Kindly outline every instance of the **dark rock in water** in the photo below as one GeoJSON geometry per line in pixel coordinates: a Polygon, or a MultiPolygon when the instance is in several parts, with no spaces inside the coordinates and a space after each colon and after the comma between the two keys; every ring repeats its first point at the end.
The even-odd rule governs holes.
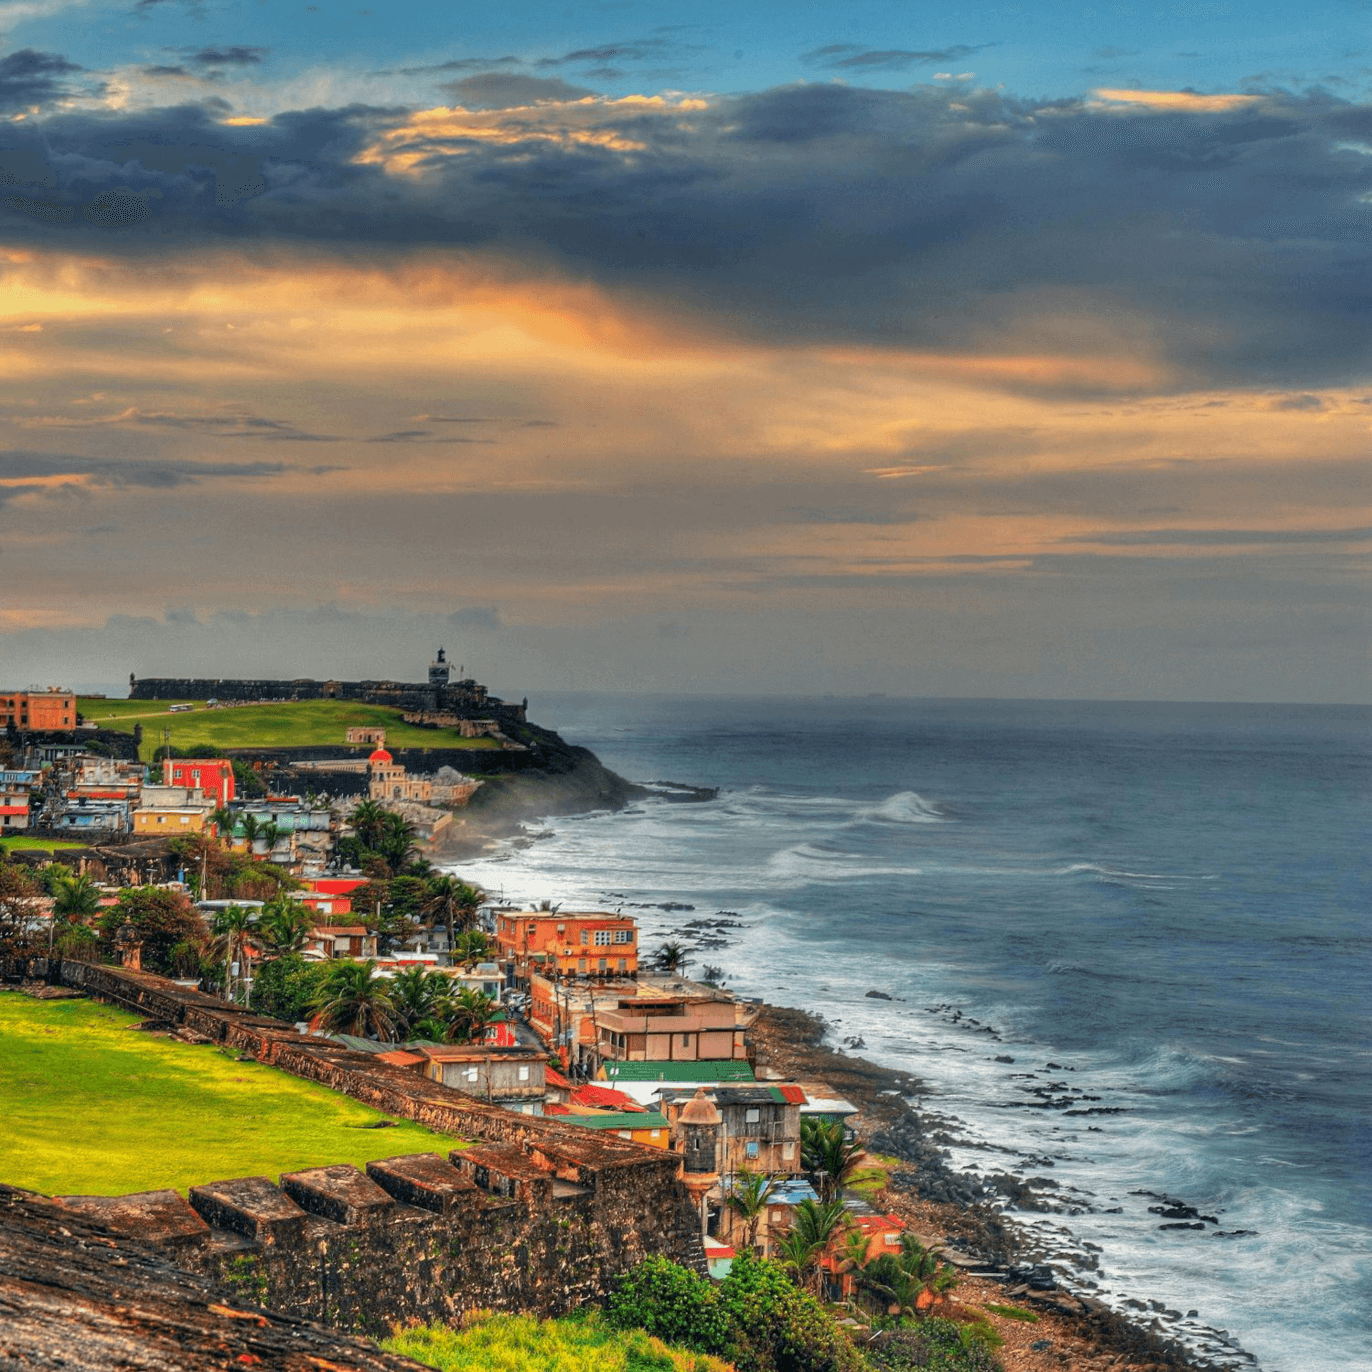
{"type": "Polygon", "coordinates": [[[865,995],[866,998],[871,998],[889,1001],[893,998],[889,994],[876,990],[869,990],[865,995]]]}
{"type": "Polygon", "coordinates": [[[1251,1236],[1256,1236],[1259,1231],[1241,1229],[1233,1231],[1224,1231],[1216,1230],[1209,1236],[1214,1237],[1232,1238],[1251,1236]]]}
{"type": "Polygon", "coordinates": [[[1015,1059],[1009,1055],[997,1055],[994,1060],[998,1062],[1007,1063],[1014,1063],[1015,1059]]]}
{"type": "Polygon", "coordinates": [[[1195,1222],[1174,1222],[1162,1224],[1158,1226],[1158,1230],[1204,1230],[1205,1227],[1203,1223],[1195,1222]]]}
{"type": "Polygon", "coordinates": [[[844,1040],[845,1046],[855,1050],[865,1048],[865,1040],[860,1036],[852,1036],[844,1040]]]}

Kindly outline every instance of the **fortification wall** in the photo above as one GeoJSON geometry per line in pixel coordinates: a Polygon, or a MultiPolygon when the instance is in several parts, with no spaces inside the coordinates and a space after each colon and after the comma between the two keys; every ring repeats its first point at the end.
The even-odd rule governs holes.
{"type": "Polygon", "coordinates": [[[253,679],[135,678],[130,679],[129,698],[149,700],[217,700],[221,702],[297,701],[326,699],[355,700],[415,712],[439,711],[468,718],[479,717],[516,721],[525,720],[525,706],[508,703],[489,695],[483,685],[470,680],[441,685],[380,680],[343,681],[304,679],[253,679]]]}
{"type": "Polygon", "coordinates": [[[551,1119],[516,1114],[272,1019],[245,1011],[150,974],[56,959],[38,959],[28,971],[186,1029],[376,1108],[472,1143],[449,1154],[410,1155],[368,1165],[366,1175],[346,1164],[281,1177],[238,1178],[192,1188],[188,1202],[171,1191],[120,1197],[64,1197],[62,1202],[112,1229],[172,1248],[177,1264],[226,1282],[260,1303],[353,1331],[378,1333],[405,1319],[450,1319],[467,1309],[486,1308],[564,1313],[608,1293],[617,1277],[647,1256],[661,1254],[703,1272],[704,1258],[696,1210],[679,1178],[680,1157],[551,1119]]]}

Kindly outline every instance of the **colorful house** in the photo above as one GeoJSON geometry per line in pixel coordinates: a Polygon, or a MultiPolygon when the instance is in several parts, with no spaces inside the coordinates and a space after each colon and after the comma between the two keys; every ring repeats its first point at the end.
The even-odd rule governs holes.
{"type": "Polygon", "coordinates": [[[235,796],[235,780],[232,763],[225,759],[208,759],[168,758],[163,762],[163,784],[169,787],[173,786],[202,791],[213,808],[227,807],[235,796]]]}
{"type": "Polygon", "coordinates": [[[567,1123],[586,1128],[615,1133],[618,1137],[648,1146],[666,1149],[670,1147],[670,1129],[665,1118],[656,1112],[602,1112],[578,1113],[574,1111],[565,1117],[567,1123]]]}
{"type": "Polygon", "coordinates": [[[526,986],[533,971],[565,976],[608,978],[632,975],[638,971],[637,923],[631,918],[599,912],[570,913],[501,911],[496,914],[495,933],[500,959],[511,963],[515,982],[526,986]]]}

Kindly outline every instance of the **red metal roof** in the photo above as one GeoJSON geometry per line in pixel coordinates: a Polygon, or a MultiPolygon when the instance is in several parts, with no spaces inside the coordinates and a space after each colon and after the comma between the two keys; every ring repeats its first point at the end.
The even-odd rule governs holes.
{"type": "Polygon", "coordinates": [[[572,1096],[572,1104],[585,1107],[636,1113],[647,1113],[646,1108],[631,1096],[608,1087],[592,1084],[588,1084],[579,1088],[572,1096]]]}
{"type": "Polygon", "coordinates": [[[347,894],[366,882],[367,878],[317,878],[310,881],[309,885],[312,890],[318,893],[340,895],[347,894]]]}
{"type": "Polygon", "coordinates": [[[570,1090],[572,1085],[565,1077],[554,1069],[550,1067],[545,1070],[545,1080],[548,1085],[561,1089],[570,1090]]]}
{"type": "Polygon", "coordinates": [[[544,1111],[545,1115],[559,1115],[563,1116],[570,1115],[570,1109],[565,1105],[552,1103],[544,1105],[544,1111]]]}
{"type": "Polygon", "coordinates": [[[808,1099],[801,1087],[796,1085],[781,1085],[775,1088],[781,1095],[786,1102],[796,1104],[808,1104],[808,1099]]]}

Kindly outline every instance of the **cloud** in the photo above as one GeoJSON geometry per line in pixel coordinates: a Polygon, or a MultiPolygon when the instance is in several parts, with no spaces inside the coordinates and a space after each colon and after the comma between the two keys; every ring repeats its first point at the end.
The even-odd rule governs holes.
{"type": "Polygon", "coordinates": [[[468,437],[464,435],[434,435],[431,431],[422,429],[396,431],[369,437],[365,441],[369,443],[410,444],[466,444],[485,445],[495,443],[493,439],[468,437]]]}
{"type": "Polygon", "coordinates": [[[1326,529],[1156,529],[1104,532],[1063,538],[1063,543],[1088,543],[1111,547],[1179,546],[1214,547],[1256,545],[1317,545],[1372,541],[1372,526],[1357,527],[1326,529]]]}
{"type": "Polygon", "coordinates": [[[231,45],[222,47],[205,47],[187,54],[187,60],[199,66],[216,67],[240,67],[258,65],[264,62],[270,51],[267,47],[254,46],[231,45]]]}
{"type": "Polygon", "coordinates": [[[216,480],[254,480],[284,475],[287,470],[281,463],[179,463],[138,460],[99,459],[10,449],[0,451],[0,506],[22,495],[57,493],[83,487],[138,488],[165,490],[216,480]]]}
{"type": "Polygon", "coordinates": [[[470,109],[502,109],[531,105],[541,102],[566,102],[579,100],[594,94],[589,88],[573,85],[558,78],[541,78],[517,73],[487,72],[445,84],[444,88],[455,101],[470,109]]]}
{"type": "Polygon", "coordinates": [[[802,55],[801,60],[807,66],[840,71],[903,71],[918,66],[960,62],[996,44],[965,45],[961,44],[933,50],[875,49],[849,43],[835,43],[812,50],[802,55]]]}
{"type": "MultiPolygon", "coordinates": [[[[134,261],[269,245],[397,270],[409,259],[439,252],[530,283],[578,280],[664,319],[797,346],[983,358],[981,381],[1046,394],[1141,393],[1187,385],[1319,386],[1362,375],[1372,352],[1372,289],[1363,268],[1360,197],[1372,194],[1372,160],[1346,150],[1372,136],[1370,108],[1319,95],[1032,102],[999,91],[877,90],[820,81],[713,99],[587,97],[519,108],[410,110],[367,106],[285,111],[263,125],[228,127],[217,112],[189,105],[137,111],[61,112],[5,131],[16,152],[41,161],[46,190],[27,199],[45,206],[87,205],[120,187],[152,209],[150,219],[109,234],[80,215],[60,227],[74,248],[88,240],[134,261]],[[1288,245],[1299,242],[1299,273],[1288,245]]],[[[50,209],[10,207],[0,213],[11,247],[48,246],[50,209]]]]}
{"type": "Polygon", "coordinates": [[[648,38],[634,41],[614,43],[574,50],[561,56],[539,59],[534,65],[538,67],[548,67],[566,65],[605,65],[612,62],[641,62],[664,59],[670,55],[694,50],[691,46],[666,38],[648,38]]]}
{"type": "Polygon", "coordinates": [[[62,415],[22,417],[18,421],[22,427],[33,429],[164,429],[182,430],[215,437],[300,442],[341,442],[339,436],[303,431],[286,421],[243,413],[178,413],[170,411],[148,411],[132,406],[113,414],[69,416],[62,415]]]}
{"type": "Polygon", "coordinates": [[[456,610],[447,616],[448,623],[454,628],[460,630],[485,631],[494,631],[503,628],[497,608],[471,606],[456,610]]]}
{"type": "Polygon", "coordinates": [[[72,89],[59,78],[82,72],[83,68],[59,55],[26,48],[11,53],[0,59],[0,111],[16,110],[36,105],[45,105],[69,95],[72,89]]]}

